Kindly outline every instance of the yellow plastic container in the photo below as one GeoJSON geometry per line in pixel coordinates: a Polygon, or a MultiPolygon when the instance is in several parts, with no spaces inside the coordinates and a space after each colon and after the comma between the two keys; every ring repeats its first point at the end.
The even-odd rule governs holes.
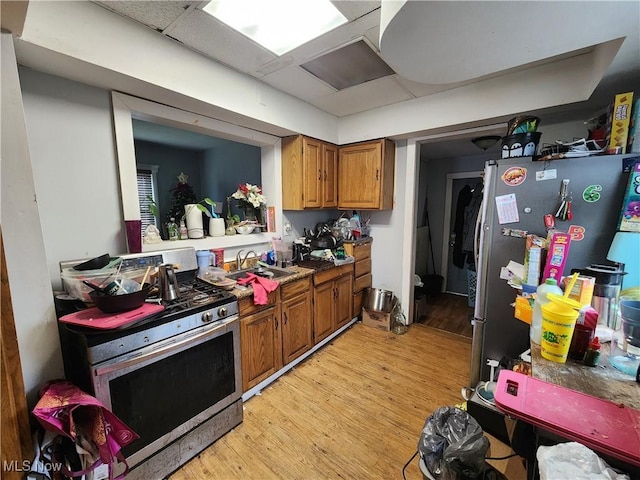
{"type": "MultiPolygon", "coordinates": [[[[579,314],[578,310],[562,302],[553,300],[542,306],[542,327],[541,354],[543,358],[559,363],[565,363],[566,361],[575,325],[577,319],[579,314]]],[[[562,298],[557,294],[552,296],[562,298]]]]}

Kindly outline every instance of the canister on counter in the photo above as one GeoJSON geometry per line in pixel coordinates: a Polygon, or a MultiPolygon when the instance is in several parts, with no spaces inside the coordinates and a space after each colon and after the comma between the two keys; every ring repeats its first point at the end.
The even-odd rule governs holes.
{"type": "Polygon", "coordinates": [[[219,268],[223,268],[224,266],[224,249],[212,249],[210,250],[214,255],[214,266],[219,268]]]}

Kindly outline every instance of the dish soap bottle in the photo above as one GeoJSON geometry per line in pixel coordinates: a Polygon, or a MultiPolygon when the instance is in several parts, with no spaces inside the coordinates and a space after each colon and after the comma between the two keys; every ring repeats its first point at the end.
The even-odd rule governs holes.
{"type": "Polygon", "coordinates": [[[541,306],[549,302],[547,295],[550,293],[555,293],[561,295],[563,294],[555,279],[549,278],[544,283],[538,286],[534,303],[530,333],[530,337],[531,341],[539,345],[541,344],[542,328],[542,313],[541,306]]]}
{"type": "Polygon", "coordinates": [[[174,241],[179,239],[179,234],[178,227],[175,222],[175,218],[171,217],[170,221],[167,225],[169,240],[174,241]]]}
{"type": "Polygon", "coordinates": [[[179,236],[180,240],[184,240],[188,239],[188,232],[184,220],[181,220],[179,230],[179,236]]]}

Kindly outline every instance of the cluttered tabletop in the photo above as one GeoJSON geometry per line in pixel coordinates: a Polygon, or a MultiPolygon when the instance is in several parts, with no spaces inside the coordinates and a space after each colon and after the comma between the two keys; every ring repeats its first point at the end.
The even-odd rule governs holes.
{"type": "Polygon", "coordinates": [[[590,367],[569,358],[564,364],[549,361],[542,358],[540,346],[532,342],[531,347],[532,369],[533,377],[546,382],[558,385],[599,398],[640,410],[640,384],[636,382],[634,377],[627,375],[610,365],[608,361],[610,347],[610,343],[604,343],[602,347],[601,360],[597,366],[590,367]]]}

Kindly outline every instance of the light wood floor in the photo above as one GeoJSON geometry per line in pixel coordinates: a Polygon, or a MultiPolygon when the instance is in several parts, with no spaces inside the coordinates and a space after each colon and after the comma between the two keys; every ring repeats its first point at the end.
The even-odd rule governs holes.
{"type": "MultiPolygon", "coordinates": [[[[459,404],[462,400],[460,390],[467,382],[471,344],[469,339],[418,324],[412,325],[407,334],[399,336],[357,324],[245,404],[244,422],[171,476],[171,480],[232,479],[401,479],[403,466],[415,452],[426,418],[440,406],[459,404]]],[[[519,460],[491,462],[512,480],[524,478],[519,460]]],[[[507,447],[491,437],[491,453],[494,457],[511,453],[507,447]]],[[[422,480],[417,457],[407,469],[407,480],[422,480]]]]}
{"type": "Polygon", "coordinates": [[[470,338],[472,337],[472,326],[470,322],[470,317],[473,313],[473,308],[468,306],[468,298],[464,296],[442,293],[438,295],[428,295],[426,299],[426,316],[421,317],[421,322],[425,325],[454,333],[470,338]]]}

